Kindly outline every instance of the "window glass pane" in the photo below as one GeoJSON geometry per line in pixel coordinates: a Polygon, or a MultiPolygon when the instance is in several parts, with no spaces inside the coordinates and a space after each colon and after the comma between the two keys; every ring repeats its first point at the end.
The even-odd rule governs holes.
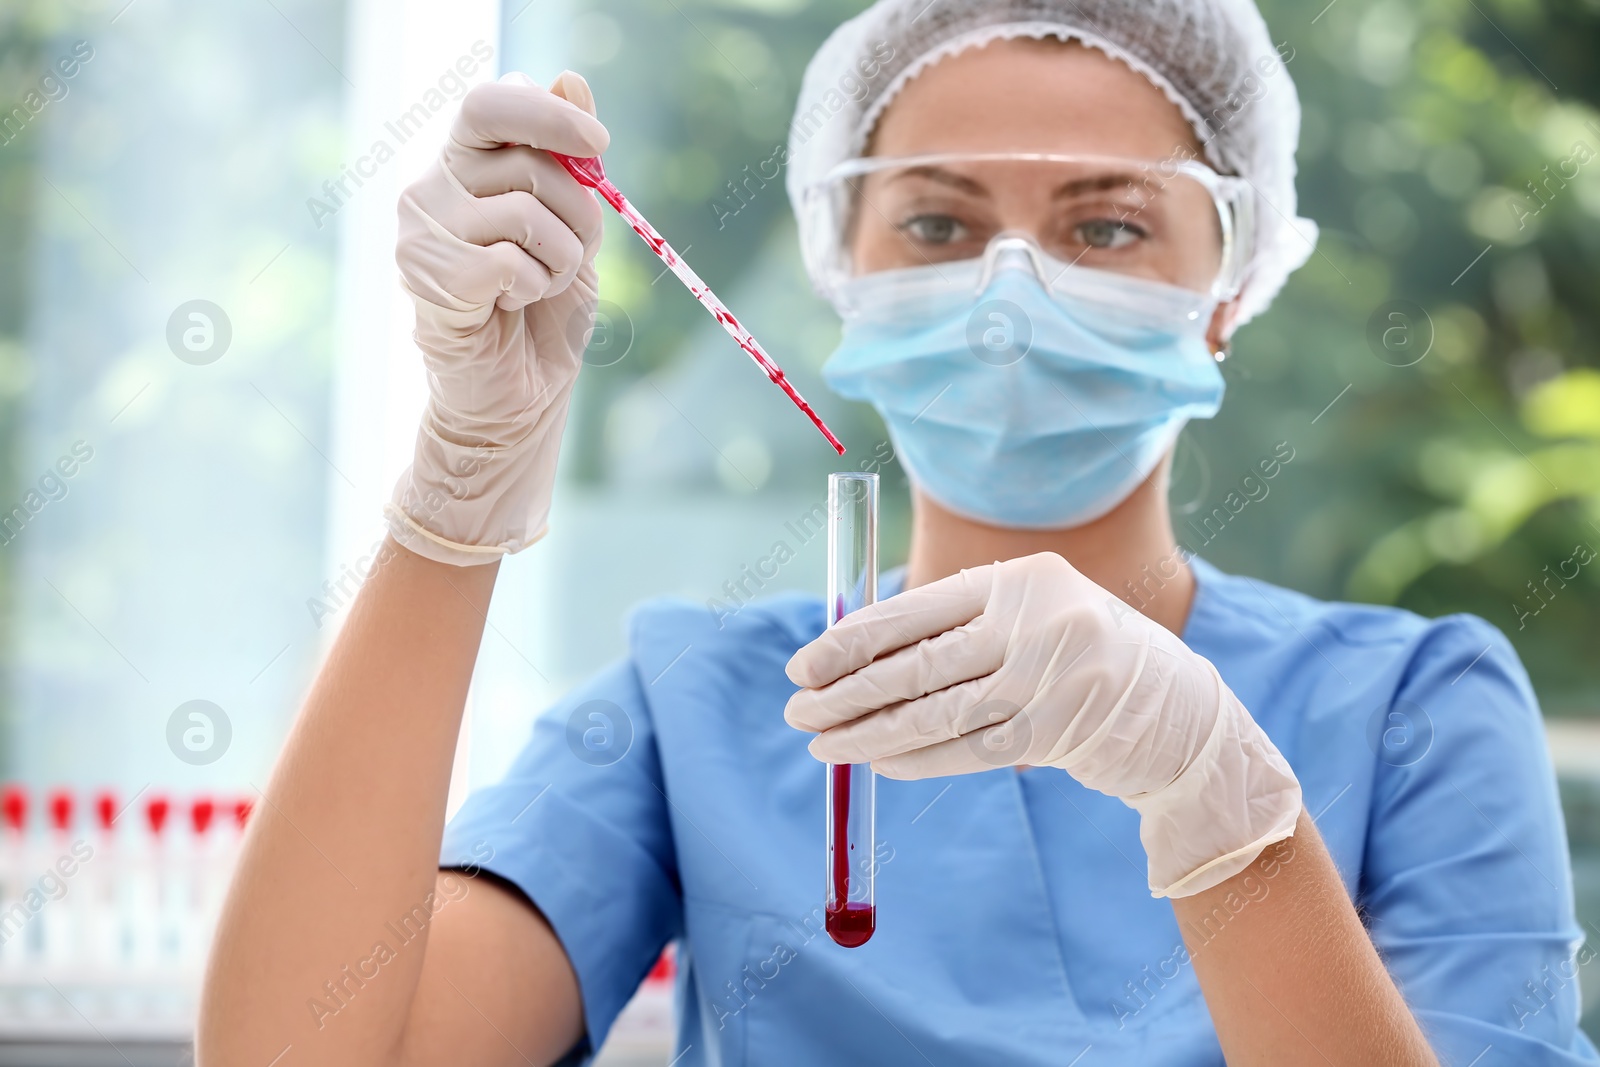
{"type": "Polygon", "coordinates": [[[336,477],[326,453],[334,231],[309,225],[305,205],[340,137],[341,75],[319,51],[338,56],[343,32],[340,5],[304,4],[247,11],[175,2],[131,7],[120,18],[76,16],[38,46],[43,62],[78,57],[81,69],[17,141],[35,158],[25,359],[31,381],[21,408],[16,497],[31,514],[6,551],[16,576],[11,762],[39,781],[113,782],[127,790],[165,781],[176,764],[164,731],[171,710],[191,698],[212,701],[226,711],[240,753],[203,771],[184,771],[185,782],[239,785],[264,773],[315,650],[302,601],[321,583],[324,483],[336,477]]]}
{"type": "Polygon", "coordinates": [[[95,1033],[181,1040],[191,1024],[194,988],[237,829],[234,805],[264,781],[321,648],[304,602],[321,587],[331,465],[327,459],[336,229],[313,224],[305,199],[338,170],[342,141],[344,4],[291,1],[241,6],[179,0],[19,4],[0,15],[0,104],[7,120],[0,155],[0,266],[6,282],[0,312],[7,474],[0,502],[0,575],[8,592],[2,753],[9,787],[0,850],[0,1034],[97,1039],[95,1033]],[[100,797],[109,816],[128,806],[110,836],[101,827],[100,797]],[[73,873],[49,881],[65,860],[73,873]]]}

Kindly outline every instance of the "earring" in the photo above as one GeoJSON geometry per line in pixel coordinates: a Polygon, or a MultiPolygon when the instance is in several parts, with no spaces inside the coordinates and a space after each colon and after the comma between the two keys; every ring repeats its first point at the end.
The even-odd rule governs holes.
{"type": "Polygon", "coordinates": [[[1224,342],[1221,346],[1212,352],[1213,357],[1218,364],[1223,363],[1231,353],[1231,342],[1224,342]]]}

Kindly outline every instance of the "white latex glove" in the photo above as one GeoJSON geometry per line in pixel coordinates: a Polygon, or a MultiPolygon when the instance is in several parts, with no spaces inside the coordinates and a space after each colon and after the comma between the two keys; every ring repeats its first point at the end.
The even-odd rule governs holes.
{"type": "Polygon", "coordinates": [[[386,512],[392,534],[411,551],[456,566],[488,563],[531,544],[545,533],[562,431],[596,300],[595,254],[602,233],[599,202],[542,148],[584,157],[599,155],[609,143],[585,81],[566,71],[546,90],[516,72],[468,92],[439,159],[400,196],[397,262],[416,309],[415,339],[427,367],[430,393],[410,468],[401,476],[386,512]]]}
{"type": "Polygon", "coordinates": [[[819,734],[809,745],[814,757],[829,763],[869,763],[885,777],[913,779],[1024,765],[1056,767],[1139,811],[1152,895],[1178,897],[1195,894],[1241,872],[1268,845],[1292,835],[1302,804],[1300,785],[1285,760],[1209,663],[1169,631],[1123,604],[1055,554],[1043,553],[974,568],[855,611],[794,655],[786,672],[803,689],[790,699],[785,716],[790,725],[819,734]]]}

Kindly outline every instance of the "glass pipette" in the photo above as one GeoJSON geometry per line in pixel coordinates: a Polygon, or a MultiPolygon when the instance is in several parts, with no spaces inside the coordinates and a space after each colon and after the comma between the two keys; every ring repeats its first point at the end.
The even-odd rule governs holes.
{"type": "Polygon", "coordinates": [[[599,157],[582,158],[550,152],[581,184],[597,191],[622,217],[724,328],[774,384],[778,385],[803,414],[807,416],[838,454],[845,454],[845,447],[787,379],[783,372],[750,333],[678,254],[606,176],[599,157]]]}
{"type": "MultiPolygon", "coordinates": [[[[825,927],[831,938],[842,947],[859,947],[870,939],[875,929],[875,776],[870,764],[844,765],[828,764],[826,770],[825,820],[827,825],[825,927]]],[[[827,626],[833,627],[849,612],[876,602],[878,565],[877,557],[878,475],[846,472],[829,475],[828,524],[827,626]]]]}

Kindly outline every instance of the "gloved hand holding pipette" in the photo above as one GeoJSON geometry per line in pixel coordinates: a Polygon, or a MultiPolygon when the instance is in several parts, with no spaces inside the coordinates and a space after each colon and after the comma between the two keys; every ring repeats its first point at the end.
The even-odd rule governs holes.
{"type": "Polygon", "coordinates": [[[806,686],[789,701],[785,718],[794,726],[820,734],[809,745],[814,756],[828,763],[868,763],[890,778],[913,779],[990,770],[1003,765],[1053,766],[1067,771],[1085,785],[1121,799],[1139,812],[1152,894],[1185,897],[1221,883],[1244,869],[1267,845],[1291,836],[1302,807],[1300,786],[1288,763],[1209,663],[1168,630],[1131,609],[1051,552],[969,569],[855,611],[796,653],[787,668],[791,681],[806,686]]]}
{"type": "Polygon", "coordinates": [[[409,549],[437,561],[459,565],[486,564],[535,542],[545,532],[562,430],[596,298],[595,254],[601,238],[601,205],[543,149],[593,157],[607,147],[608,133],[594,116],[593,97],[583,79],[570,71],[559,76],[548,91],[516,72],[469,92],[439,158],[400,198],[397,261],[416,310],[415,339],[426,361],[430,393],[410,468],[401,476],[387,511],[393,536],[409,549]]]}

